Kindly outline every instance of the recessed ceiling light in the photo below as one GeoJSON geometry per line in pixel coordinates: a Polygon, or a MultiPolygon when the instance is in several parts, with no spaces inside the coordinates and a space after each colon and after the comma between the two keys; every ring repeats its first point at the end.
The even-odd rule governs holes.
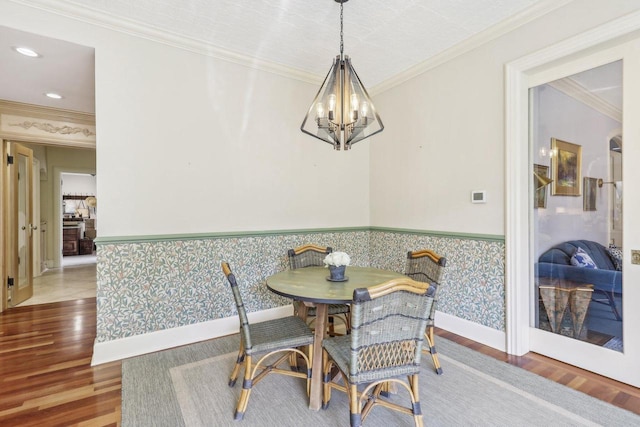
{"type": "Polygon", "coordinates": [[[37,52],[29,48],[25,47],[13,47],[14,50],[19,53],[25,56],[32,57],[41,57],[41,55],[37,52]]]}
{"type": "Polygon", "coordinates": [[[62,99],[63,97],[63,96],[57,93],[52,92],[49,92],[45,93],[45,97],[46,96],[53,99],[62,99]]]}

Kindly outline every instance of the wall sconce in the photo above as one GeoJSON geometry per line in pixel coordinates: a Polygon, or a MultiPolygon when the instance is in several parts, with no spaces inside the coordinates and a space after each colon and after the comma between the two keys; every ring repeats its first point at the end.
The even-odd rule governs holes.
{"type": "Polygon", "coordinates": [[[602,181],[604,180],[600,178],[597,182],[598,187],[601,188],[606,184],[612,184],[615,190],[616,197],[619,199],[622,197],[622,181],[613,182],[615,181],[608,182],[602,181]]]}
{"type": "Polygon", "coordinates": [[[536,186],[536,190],[537,190],[544,187],[544,186],[548,185],[553,182],[553,181],[554,180],[544,176],[541,176],[535,172],[534,171],[534,175],[536,186]]]}

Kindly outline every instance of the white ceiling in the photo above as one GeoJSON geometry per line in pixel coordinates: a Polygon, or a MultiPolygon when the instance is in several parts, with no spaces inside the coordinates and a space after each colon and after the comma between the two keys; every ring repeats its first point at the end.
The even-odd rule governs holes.
{"type": "Polygon", "coordinates": [[[0,26],[0,88],[0,99],[84,112],[94,113],[94,49],[0,26]],[[38,52],[42,57],[33,58],[18,54],[13,47],[28,47],[38,52]],[[45,96],[48,91],[63,94],[64,99],[60,100],[51,99],[45,96]]]}
{"type": "MultiPolygon", "coordinates": [[[[205,43],[218,49],[279,65],[323,78],[339,50],[339,20],[340,4],[333,0],[135,0],[59,0],[54,4],[64,9],[66,15],[71,9],[79,18],[91,13],[91,18],[110,22],[121,21],[124,25],[159,31],[169,36],[178,36],[205,43]]],[[[351,57],[355,68],[365,85],[370,88],[545,0],[351,0],[344,4],[344,52],[351,57]]],[[[3,68],[0,83],[0,98],[85,112],[94,112],[93,49],[65,42],[0,27],[0,62],[3,68]],[[22,57],[14,52],[11,46],[30,46],[44,55],[37,59],[22,57]],[[62,100],[52,101],[42,95],[48,91],[58,91],[66,97],[62,100]]]]}

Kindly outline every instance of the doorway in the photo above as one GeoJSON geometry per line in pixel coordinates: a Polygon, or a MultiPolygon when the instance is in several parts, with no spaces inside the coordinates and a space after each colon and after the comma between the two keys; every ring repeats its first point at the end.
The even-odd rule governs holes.
{"type": "Polygon", "coordinates": [[[97,209],[96,186],[96,174],[79,173],[65,171],[60,174],[60,192],[62,196],[61,204],[62,218],[60,223],[56,225],[61,227],[62,243],[61,241],[62,252],[61,267],[66,267],[96,263],[96,255],[93,242],[97,234],[97,209]]]}
{"type": "Polygon", "coordinates": [[[534,279],[531,326],[536,329],[534,339],[542,331],[622,352],[624,347],[622,305],[623,287],[620,248],[623,232],[620,207],[622,203],[621,193],[615,191],[622,188],[622,150],[614,152],[617,161],[615,171],[611,162],[610,135],[622,128],[622,60],[617,60],[530,88],[530,139],[534,194],[531,216],[534,279]],[[612,204],[614,198],[620,203],[612,204]]]}
{"type": "MultiPolygon", "coordinates": [[[[635,310],[624,310],[640,299],[640,288],[632,286],[621,287],[623,349],[618,351],[536,328],[536,319],[540,312],[539,285],[536,281],[536,261],[540,260],[534,236],[534,208],[536,187],[534,187],[534,148],[529,143],[532,134],[529,126],[533,104],[528,102],[530,89],[601,66],[618,61],[622,63],[622,112],[625,117],[632,117],[640,113],[640,80],[636,77],[640,71],[640,38],[632,33],[640,28],[640,19],[624,25],[615,21],[508,64],[506,68],[507,88],[507,206],[507,348],[509,353],[521,355],[530,350],[635,386],[640,386],[640,372],[636,369],[640,353],[640,338],[634,333],[640,323],[640,316],[635,310]]],[[[605,182],[608,172],[598,171],[598,165],[581,155],[582,141],[566,136],[555,136],[555,149],[565,150],[562,166],[549,163],[550,179],[556,180],[556,188],[546,187],[558,198],[574,197],[574,205],[565,206],[565,211],[588,213],[594,205],[598,210],[598,200],[606,200],[599,183],[599,177],[605,182]],[[584,197],[584,188],[594,197],[584,197]],[[583,178],[596,178],[586,183],[583,178]]],[[[632,250],[640,246],[640,228],[629,220],[623,227],[622,273],[624,283],[634,283],[640,280],[640,269],[630,262],[632,250]]],[[[626,150],[622,160],[622,181],[639,182],[640,170],[628,167],[638,162],[638,153],[626,150]]],[[[625,218],[635,217],[640,211],[640,194],[627,186],[623,208],[625,218]]],[[[640,140],[640,129],[623,120],[621,133],[628,148],[640,140]]],[[[603,137],[601,157],[606,159],[610,147],[603,137]]],[[[603,244],[608,246],[608,237],[605,225],[603,244]]],[[[554,148],[554,142],[548,140],[549,148],[554,148]]],[[[569,237],[580,241],[579,234],[569,237]]],[[[584,224],[580,231],[593,224],[584,224]]]]}
{"type": "MultiPolygon", "coordinates": [[[[75,199],[85,204],[92,203],[91,208],[77,212],[83,214],[85,218],[72,218],[83,222],[83,239],[86,233],[96,233],[96,218],[97,208],[95,162],[95,149],[82,149],[43,144],[21,143],[33,156],[33,163],[25,162],[24,166],[40,164],[31,175],[34,183],[40,184],[40,197],[31,204],[37,211],[32,214],[33,217],[39,216],[41,220],[32,220],[31,238],[40,237],[42,248],[41,256],[45,265],[40,274],[33,275],[31,296],[15,299],[12,295],[12,302],[6,306],[29,305],[92,297],[96,295],[96,283],[95,279],[96,257],[92,239],[88,249],[71,261],[62,266],[63,212],[63,171],[67,172],[68,181],[72,184],[68,189],[75,199]],[[74,176],[89,178],[93,183],[89,190],[73,185],[74,176]],[[84,221],[93,221],[87,223],[90,230],[87,231],[84,221]]],[[[26,258],[15,250],[6,250],[6,264],[11,265],[13,257],[22,261],[26,258]]],[[[7,198],[7,206],[11,209],[21,204],[7,198]]],[[[3,144],[8,150],[9,144],[3,144]]],[[[37,271],[34,263],[33,271],[37,271]]],[[[76,243],[81,243],[80,237],[76,243]]],[[[27,224],[25,230],[29,229],[27,224]]]]}

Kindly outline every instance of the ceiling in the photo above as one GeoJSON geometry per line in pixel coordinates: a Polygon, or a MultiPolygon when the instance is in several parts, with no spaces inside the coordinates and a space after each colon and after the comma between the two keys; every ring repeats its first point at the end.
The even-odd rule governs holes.
{"type": "MultiPolygon", "coordinates": [[[[200,42],[220,50],[282,66],[323,78],[339,50],[340,4],[333,0],[254,0],[250,1],[220,0],[58,0],[55,4],[64,9],[66,15],[89,16],[95,21],[116,22],[139,29],[200,42]]],[[[362,81],[370,88],[480,33],[544,0],[351,0],[344,4],[344,53],[349,55],[362,81]]],[[[0,62],[3,66],[0,82],[0,99],[9,100],[85,112],[94,113],[94,52],[92,48],[23,32],[0,26],[0,62]],[[41,53],[41,58],[22,57],[13,50],[13,46],[27,46],[41,53]],[[42,94],[55,90],[65,97],[61,100],[51,100],[42,94]]]]}

